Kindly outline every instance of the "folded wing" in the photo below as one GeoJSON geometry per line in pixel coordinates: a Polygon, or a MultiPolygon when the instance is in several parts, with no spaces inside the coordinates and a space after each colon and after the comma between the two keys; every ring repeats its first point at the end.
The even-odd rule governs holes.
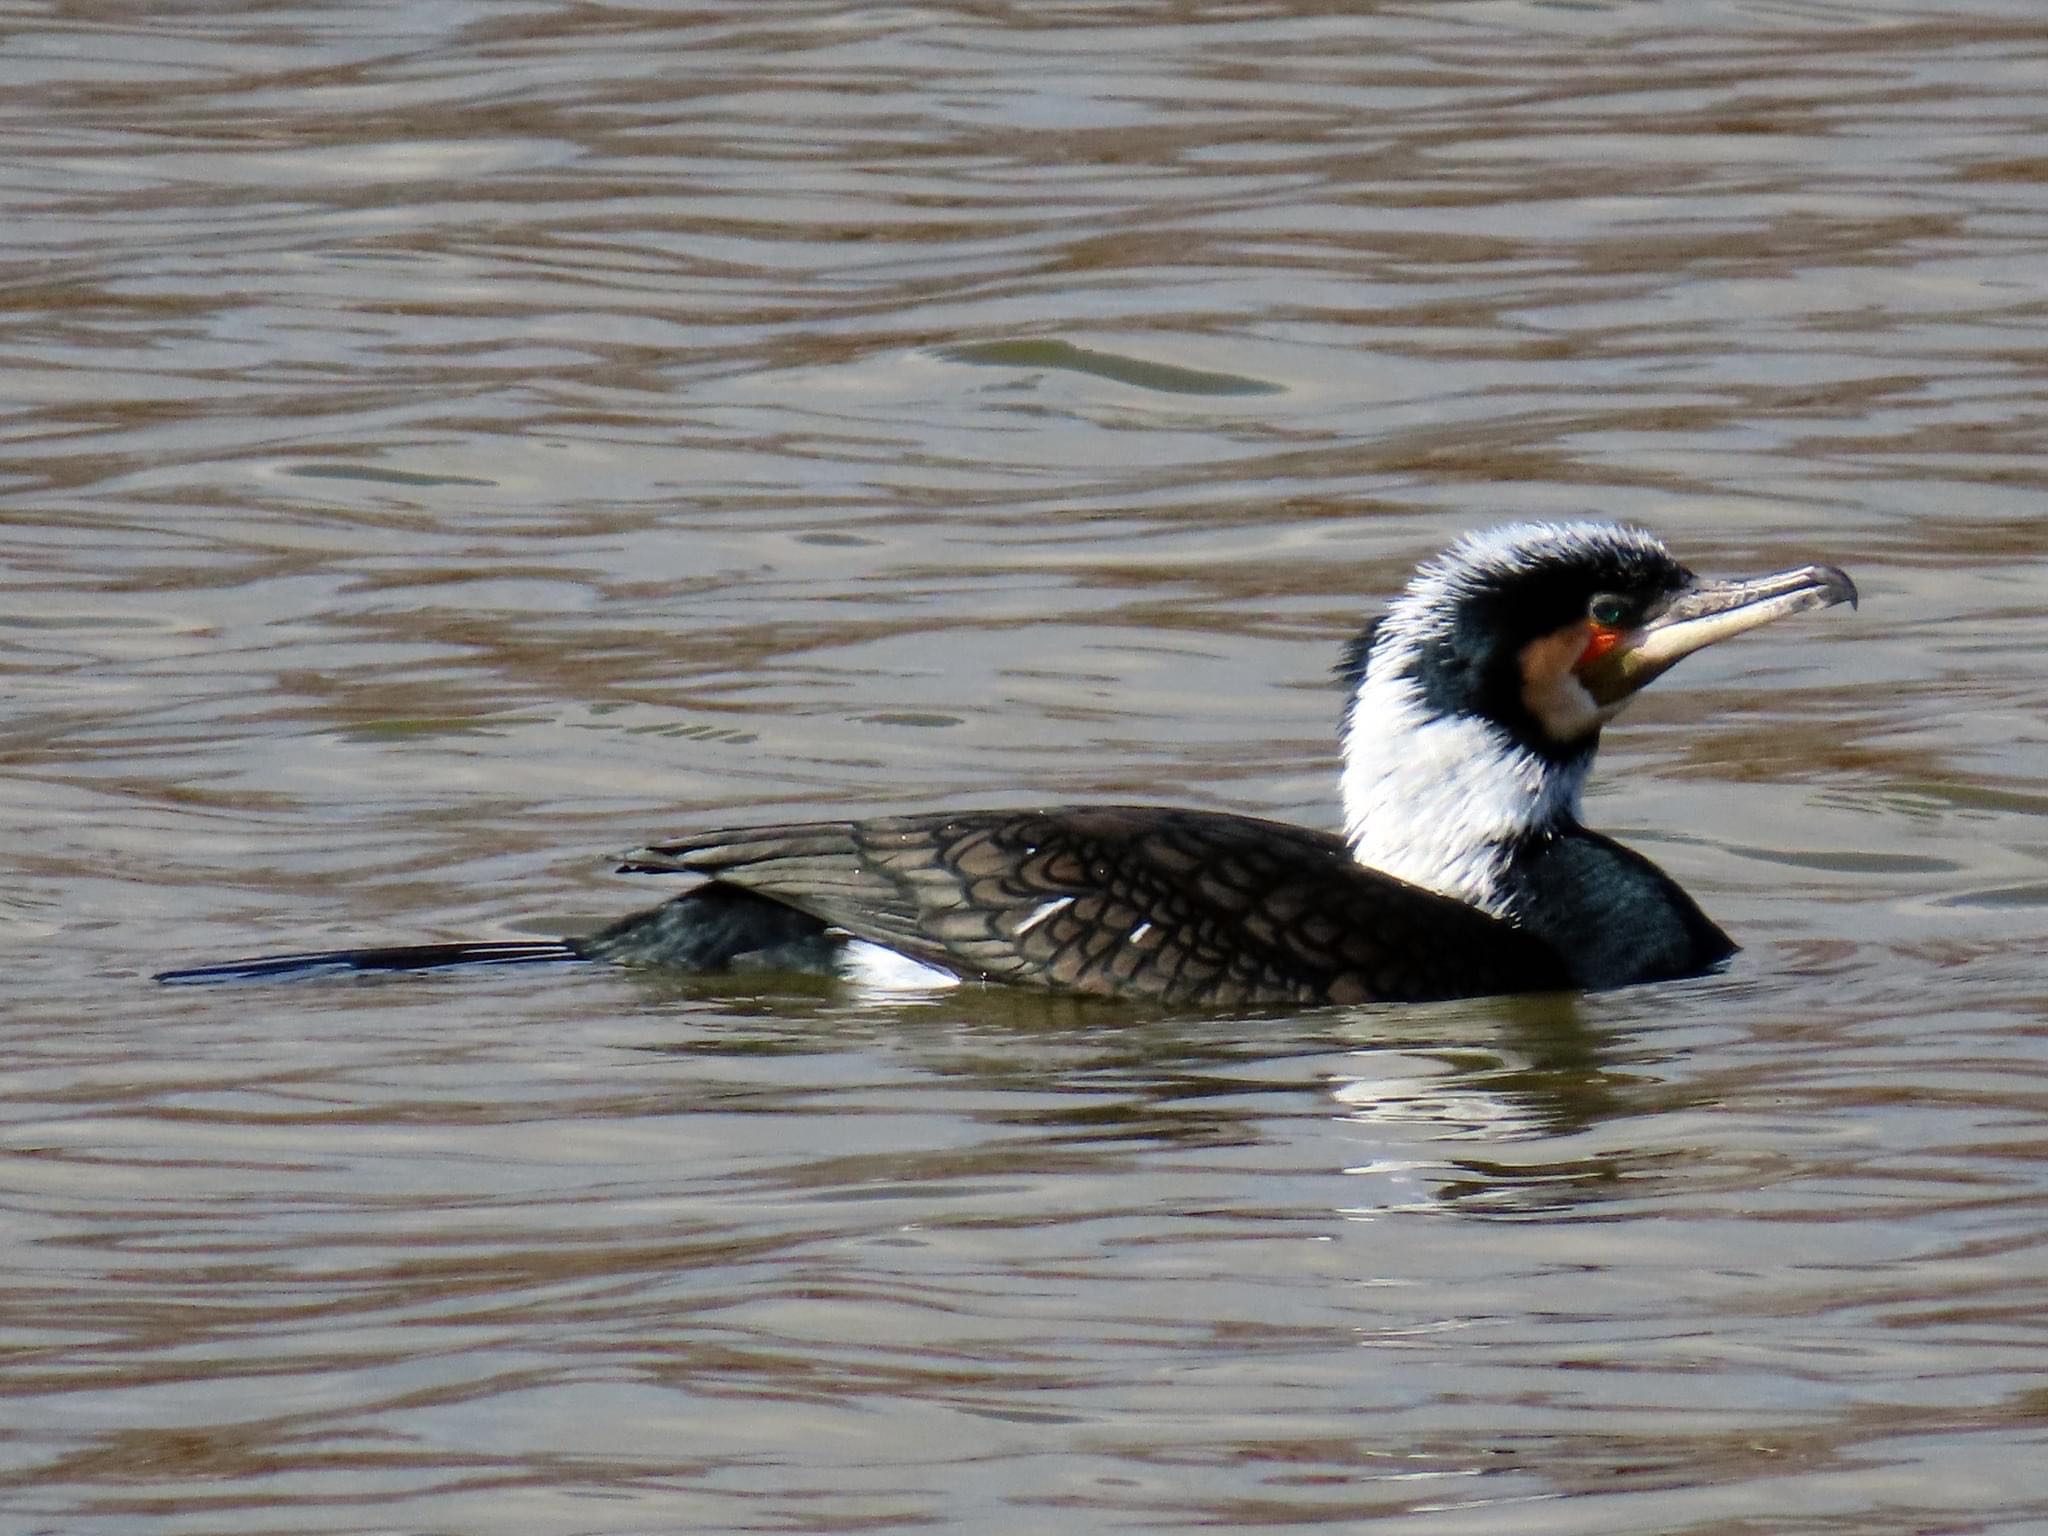
{"type": "Polygon", "coordinates": [[[628,857],[627,871],[692,873],[766,897],[851,935],[968,977],[1076,992],[1208,1005],[1426,1000],[1568,987],[1566,970],[1553,949],[1503,920],[1358,865],[1341,839],[1287,825],[1223,813],[1110,806],[899,817],[707,831],[652,846],[628,857]]]}

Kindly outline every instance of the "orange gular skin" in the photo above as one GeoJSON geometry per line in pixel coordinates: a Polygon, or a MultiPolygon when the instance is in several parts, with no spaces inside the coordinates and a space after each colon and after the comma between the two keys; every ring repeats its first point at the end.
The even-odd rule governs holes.
{"type": "Polygon", "coordinates": [[[1587,631],[1584,646],[1573,664],[1574,671],[1605,656],[1623,641],[1625,633],[1621,628],[1589,622],[1584,626],[1587,631]]]}
{"type": "Polygon", "coordinates": [[[1551,739],[1564,745],[1585,738],[1612,714],[1589,692],[1579,676],[1579,669],[1612,651],[1623,639],[1626,632],[1580,619],[1525,644],[1516,655],[1522,680],[1521,702],[1551,739]]]}
{"type": "Polygon", "coordinates": [[[1574,627],[1583,633],[1581,648],[1571,665],[1572,676],[1606,711],[1617,711],[1634,693],[1654,679],[1673,662],[1667,661],[1653,668],[1643,666],[1636,653],[1645,631],[1596,624],[1589,620],[1574,627]]]}

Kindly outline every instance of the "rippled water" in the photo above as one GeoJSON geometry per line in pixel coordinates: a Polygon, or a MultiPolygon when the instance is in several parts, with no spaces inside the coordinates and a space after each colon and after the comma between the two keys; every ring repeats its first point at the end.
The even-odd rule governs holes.
{"type": "Polygon", "coordinates": [[[11,1529],[75,1532],[1346,1528],[1423,1533],[2013,1533],[2048,1529],[2047,736],[2047,36],[2029,3],[1322,6],[736,4],[639,8],[523,5],[17,7],[0,58],[6,881],[0,1503],[11,1529]],[[1587,510],[1645,521],[1714,573],[1828,557],[1852,568],[1867,599],[1694,660],[1610,733],[1591,813],[1667,865],[1748,948],[1723,977],[1595,997],[1193,1020],[976,992],[919,1006],[586,971],[162,992],[148,971],[208,956],[337,942],[564,932],[655,898],[607,854],[721,817],[1133,795],[1333,822],[1334,650],[1415,558],[1470,525],[1587,510]]]}

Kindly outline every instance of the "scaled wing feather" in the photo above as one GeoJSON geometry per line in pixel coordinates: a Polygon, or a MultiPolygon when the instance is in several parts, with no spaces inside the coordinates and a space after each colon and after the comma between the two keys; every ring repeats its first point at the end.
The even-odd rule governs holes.
{"type": "Polygon", "coordinates": [[[758,892],[847,932],[968,977],[1045,986],[1057,990],[1211,1005],[1417,1000],[1563,987],[1569,981],[1554,951],[1506,922],[1358,865],[1342,840],[1288,825],[1221,813],[1109,806],[884,818],[710,831],[652,846],[628,857],[627,871],[692,873],[758,892]]]}

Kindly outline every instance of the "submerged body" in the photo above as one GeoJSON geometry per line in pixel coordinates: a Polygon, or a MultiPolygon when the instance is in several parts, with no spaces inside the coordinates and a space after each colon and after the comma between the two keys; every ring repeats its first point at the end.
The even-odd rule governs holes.
{"type": "Polygon", "coordinates": [[[280,956],[164,973],[166,981],[583,959],[711,972],[744,969],[828,970],[898,983],[988,981],[1205,1006],[1425,1000],[1573,987],[1598,988],[1699,974],[1736,947],[1651,861],[1580,824],[1580,793],[1603,726],[1635,691],[1693,649],[1793,612],[1856,598],[1842,572],[1820,565],[1740,583],[1702,584],[1647,534],[1609,524],[1537,524],[1472,535],[1421,569],[1393,605],[1346,652],[1342,837],[1230,813],[1119,805],[910,816],[715,830],[657,844],[628,857],[625,871],[696,876],[693,889],[584,938],[555,942],[415,946],[280,956]]]}

